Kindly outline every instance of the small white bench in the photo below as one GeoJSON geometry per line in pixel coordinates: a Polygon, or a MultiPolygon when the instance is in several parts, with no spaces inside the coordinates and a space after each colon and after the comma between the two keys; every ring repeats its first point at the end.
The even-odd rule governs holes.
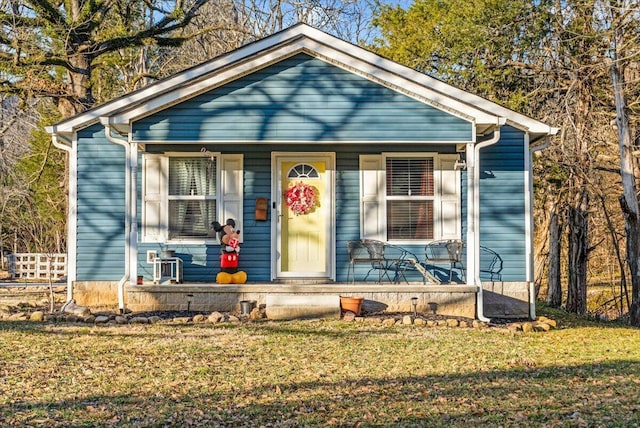
{"type": "Polygon", "coordinates": [[[340,319],[341,315],[340,298],[338,295],[299,295],[277,294],[269,294],[266,298],[266,314],[268,319],[277,320],[285,320],[307,318],[325,318],[340,319]]]}

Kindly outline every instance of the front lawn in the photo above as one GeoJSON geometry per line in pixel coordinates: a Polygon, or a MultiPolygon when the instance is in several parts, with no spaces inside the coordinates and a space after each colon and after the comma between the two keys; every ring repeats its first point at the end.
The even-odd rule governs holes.
{"type": "Polygon", "coordinates": [[[623,326],[566,318],[557,313],[546,314],[559,320],[559,328],[546,332],[514,333],[505,328],[480,329],[415,326],[386,326],[364,322],[310,321],[197,324],[97,325],[0,321],[0,426],[115,426],[120,427],[203,426],[212,427],[361,426],[444,426],[548,426],[621,427],[640,426],[640,330],[623,326]]]}

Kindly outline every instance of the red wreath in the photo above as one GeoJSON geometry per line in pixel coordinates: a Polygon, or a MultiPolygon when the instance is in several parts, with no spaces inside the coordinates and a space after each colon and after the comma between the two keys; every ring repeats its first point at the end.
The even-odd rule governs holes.
{"type": "Polygon", "coordinates": [[[286,203],[287,205],[295,215],[304,215],[313,211],[318,204],[318,196],[316,188],[302,182],[298,182],[287,189],[285,193],[286,203]]]}

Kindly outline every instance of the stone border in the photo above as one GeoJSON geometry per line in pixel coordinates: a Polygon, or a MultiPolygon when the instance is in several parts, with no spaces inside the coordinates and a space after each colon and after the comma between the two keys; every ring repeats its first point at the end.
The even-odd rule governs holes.
{"type": "MultiPolygon", "coordinates": [[[[109,311],[91,313],[88,308],[77,306],[66,307],[61,313],[50,314],[43,310],[26,303],[15,306],[9,305],[0,305],[0,321],[22,321],[64,323],[77,323],[103,325],[155,324],[159,323],[166,324],[212,324],[274,321],[267,318],[265,304],[253,309],[250,314],[241,314],[237,312],[220,312],[216,311],[209,313],[166,312],[117,314],[109,311]]],[[[489,329],[513,333],[520,332],[547,332],[558,327],[557,321],[543,316],[538,317],[535,321],[495,323],[487,323],[476,320],[447,317],[431,318],[420,313],[416,316],[404,313],[388,314],[373,314],[358,316],[351,312],[345,312],[340,321],[347,323],[355,322],[387,327],[402,326],[433,328],[460,328],[489,329]]]]}

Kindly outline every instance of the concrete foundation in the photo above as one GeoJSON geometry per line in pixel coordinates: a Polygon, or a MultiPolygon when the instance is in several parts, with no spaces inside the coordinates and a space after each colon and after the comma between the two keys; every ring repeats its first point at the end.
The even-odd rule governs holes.
{"type": "MultiPolygon", "coordinates": [[[[476,289],[465,285],[455,284],[446,285],[347,283],[313,284],[300,284],[290,283],[284,284],[263,283],[259,284],[226,285],[216,284],[182,284],[158,285],[148,284],[125,287],[125,302],[127,309],[136,312],[168,310],[218,311],[238,312],[240,308],[239,301],[252,300],[258,305],[267,305],[267,296],[288,295],[306,296],[311,301],[315,298],[329,297],[335,299],[341,296],[364,296],[363,311],[367,313],[380,312],[413,312],[412,297],[418,297],[416,311],[434,314],[474,318],[476,314],[476,289]]],[[[90,307],[117,308],[117,282],[75,282],[74,287],[74,298],[77,304],[90,307]]]]}

